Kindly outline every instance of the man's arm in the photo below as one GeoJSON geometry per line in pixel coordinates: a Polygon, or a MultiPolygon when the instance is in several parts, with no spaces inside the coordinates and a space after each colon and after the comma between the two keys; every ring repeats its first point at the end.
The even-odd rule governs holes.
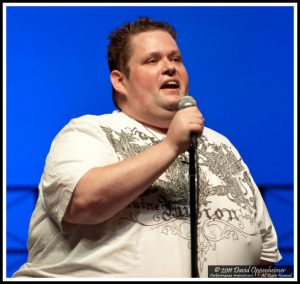
{"type": "Polygon", "coordinates": [[[171,164],[179,154],[187,150],[190,144],[190,132],[201,134],[203,130],[203,120],[202,116],[196,107],[190,107],[177,112],[172,121],[165,140],[126,160],[107,166],[93,168],[84,175],[78,183],[75,189],[63,219],[66,222],[77,224],[95,224],[103,222],[107,220],[119,212],[134,200],[148,188],[171,164]]]}
{"type": "Polygon", "coordinates": [[[76,187],[63,220],[70,223],[85,224],[95,224],[100,223],[110,218],[130,203],[146,190],[167,168],[173,161],[176,158],[177,154],[167,142],[164,141],[152,147],[135,156],[112,165],[94,168],[87,172],[78,183],[76,187]]]}

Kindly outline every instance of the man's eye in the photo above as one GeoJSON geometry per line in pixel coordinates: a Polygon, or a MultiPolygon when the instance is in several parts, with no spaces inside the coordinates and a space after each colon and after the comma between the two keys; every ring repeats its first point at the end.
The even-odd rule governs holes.
{"type": "Polygon", "coordinates": [[[153,64],[157,62],[157,60],[155,59],[150,59],[146,61],[148,62],[146,63],[153,64]]]}
{"type": "Polygon", "coordinates": [[[173,61],[180,62],[182,61],[181,57],[175,57],[174,56],[173,61]]]}

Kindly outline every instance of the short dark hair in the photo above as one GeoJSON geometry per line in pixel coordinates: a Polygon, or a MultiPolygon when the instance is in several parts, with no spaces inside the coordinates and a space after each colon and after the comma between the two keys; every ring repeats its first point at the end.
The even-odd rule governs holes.
{"type": "MultiPolygon", "coordinates": [[[[120,27],[117,28],[110,33],[108,37],[109,41],[107,58],[110,72],[114,70],[118,70],[123,73],[128,79],[130,72],[128,62],[131,55],[130,40],[132,36],[143,32],[156,30],[160,30],[168,32],[176,41],[177,35],[176,31],[173,26],[165,22],[161,21],[156,21],[148,17],[139,17],[136,21],[129,23],[127,22],[120,27]]],[[[112,94],[114,105],[119,108],[117,100],[117,92],[113,87],[112,94]]]]}

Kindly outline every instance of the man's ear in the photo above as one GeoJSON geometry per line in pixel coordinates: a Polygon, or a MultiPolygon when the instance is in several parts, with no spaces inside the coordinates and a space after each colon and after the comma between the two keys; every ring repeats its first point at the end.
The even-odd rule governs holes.
{"type": "Polygon", "coordinates": [[[127,91],[126,84],[124,78],[125,80],[125,75],[121,72],[117,70],[113,70],[110,74],[110,79],[112,84],[114,88],[119,94],[127,96],[127,91]]]}

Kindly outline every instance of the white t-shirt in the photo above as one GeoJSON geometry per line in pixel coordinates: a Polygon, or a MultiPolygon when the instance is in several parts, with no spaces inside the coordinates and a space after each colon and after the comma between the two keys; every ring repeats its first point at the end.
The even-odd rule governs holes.
{"type": "MultiPolygon", "coordinates": [[[[65,223],[62,219],[76,185],[83,175],[92,168],[112,164],[137,154],[164,139],[164,135],[152,131],[120,111],[100,116],[87,115],[71,120],[54,139],[47,157],[45,167],[39,186],[39,197],[31,219],[28,242],[29,260],[12,277],[111,277],[115,278],[156,277],[191,277],[191,268],[189,204],[189,152],[180,155],[160,178],[155,181],[143,194],[108,221],[95,225],[76,225],[65,223]]],[[[198,264],[200,277],[208,277],[208,265],[257,265],[260,259],[275,262],[281,259],[277,244],[277,236],[261,195],[250,174],[248,169],[231,143],[224,136],[206,127],[198,142],[197,152],[199,169],[198,236],[198,264]]]]}

